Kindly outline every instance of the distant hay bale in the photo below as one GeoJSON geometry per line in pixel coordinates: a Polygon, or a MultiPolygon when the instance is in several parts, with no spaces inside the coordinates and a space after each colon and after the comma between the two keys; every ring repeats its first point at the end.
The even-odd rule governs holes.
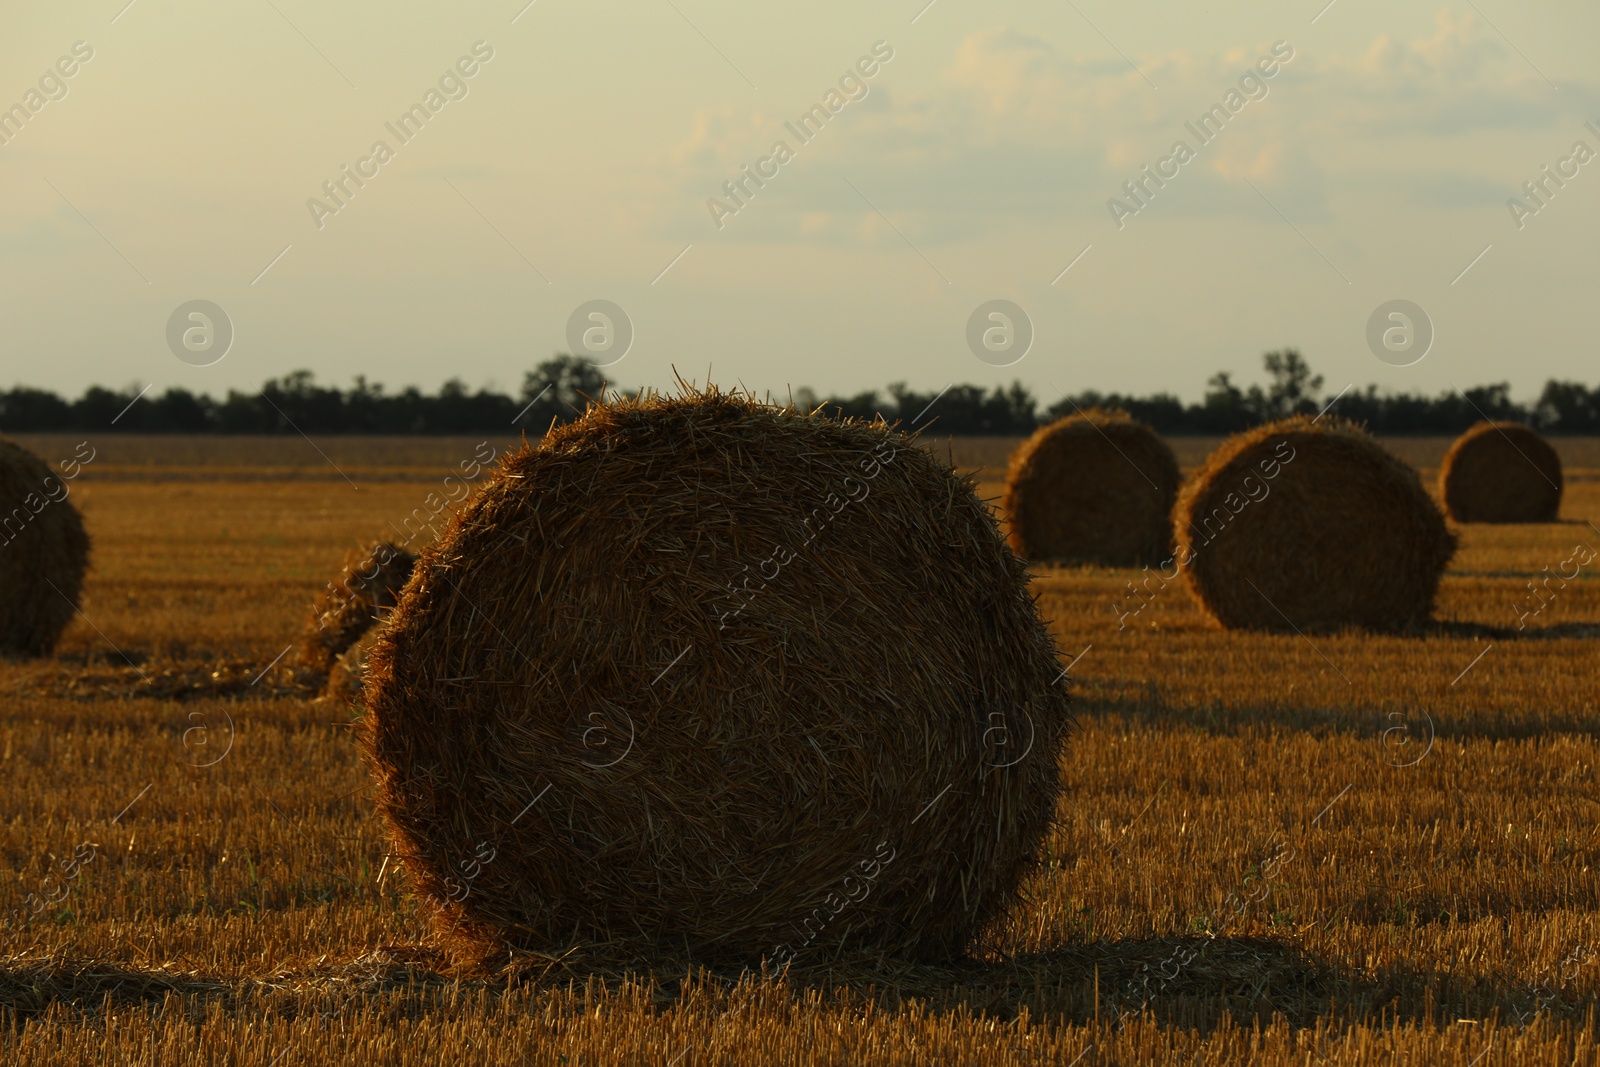
{"type": "Polygon", "coordinates": [[[317,695],[322,698],[353,706],[359,705],[371,651],[378,632],[376,627],[370,629],[338,656],[327,673],[327,678],[317,695]]]}
{"type": "Polygon", "coordinates": [[[300,665],[327,677],[341,658],[370,628],[383,612],[393,608],[415,565],[416,556],[387,540],[350,552],[341,570],[314,603],[299,642],[298,658],[300,665]]]}
{"type": "Polygon", "coordinates": [[[1460,523],[1530,523],[1553,522],[1558,518],[1564,484],[1561,460],[1549,443],[1534,430],[1517,422],[1480,422],[1455,440],[1444,458],[1439,475],[1439,494],[1450,517],[1460,523]]]}
{"type": "Polygon", "coordinates": [[[1012,453],[1001,506],[1009,521],[1009,540],[1013,551],[1026,560],[1110,566],[1154,565],[1169,555],[1171,546],[1171,512],[1181,479],[1179,467],[1170,448],[1152,429],[1123,412],[1095,409],[1066,417],[1038,430],[1012,453]]]}
{"type": "Polygon", "coordinates": [[[1008,904],[1051,822],[1061,782],[1055,754],[1069,724],[1068,698],[1053,644],[1030,595],[1026,569],[1007,549],[972,484],[883,422],[834,421],[713,391],[603,403],[509,458],[424,555],[369,661],[363,740],[396,852],[445,940],[462,953],[620,937],[707,959],[780,962],[811,949],[865,948],[917,957],[951,957],[1008,904]]]}
{"type": "Polygon", "coordinates": [[[37,456],[13,442],[0,437],[0,655],[47,656],[78,610],[90,543],[77,510],[70,501],[68,483],[37,456]]]}
{"type": "Polygon", "coordinates": [[[1335,418],[1313,420],[1302,416],[1266,425],[1226,440],[1186,485],[1176,507],[1177,562],[1202,609],[1224,627],[1288,632],[1329,630],[1349,626],[1389,631],[1421,624],[1430,618],[1440,578],[1455,549],[1455,540],[1415,471],[1354,425],[1335,418]]]}

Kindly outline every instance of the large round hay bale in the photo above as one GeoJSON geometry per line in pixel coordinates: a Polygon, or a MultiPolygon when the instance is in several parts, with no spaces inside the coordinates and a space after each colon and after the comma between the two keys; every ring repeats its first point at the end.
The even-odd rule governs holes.
{"type": "Polygon", "coordinates": [[[1422,623],[1430,618],[1440,578],[1455,549],[1455,540],[1413,468],[1391,454],[1359,428],[1340,419],[1298,417],[1262,426],[1224,441],[1186,485],[1175,510],[1178,564],[1204,612],[1226,628],[1310,632],[1351,626],[1392,631],[1422,623]]]}
{"type": "Polygon", "coordinates": [[[0,654],[43,656],[53,651],[58,638],[77,613],[90,545],[78,512],[69,499],[70,485],[37,456],[13,442],[0,437],[0,654]]]}
{"type": "Polygon", "coordinates": [[[1096,409],[1066,417],[1038,430],[1015,450],[1010,458],[1002,505],[1009,522],[1009,541],[1016,554],[1031,561],[1118,566],[1154,565],[1169,556],[1171,547],[1171,512],[1181,479],[1177,462],[1169,446],[1146,425],[1121,412],[1096,409]]]}
{"type": "Polygon", "coordinates": [[[1444,458],[1439,475],[1439,494],[1451,519],[1464,523],[1532,523],[1557,521],[1564,484],[1562,468],[1558,454],[1540,434],[1517,422],[1479,422],[1455,441],[1444,458]]]}
{"type": "Polygon", "coordinates": [[[313,604],[299,640],[298,659],[301,665],[325,677],[333,670],[337,662],[371,627],[381,614],[393,608],[415,565],[416,556],[391,542],[380,541],[349,553],[339,573],[329,583],[313,604]]]}
{"type": "Polygon", "coordinates": [[[509,458],[428,550],[373,651],[365,691],[364,744],[397,854],[447,940],[462,949],[622,939],[709,959],[781,961],[824,944],[947,958],[1008,903],[1052,818],[1060,785],[1056,753],[1070,716],[1053,643],[1036,611],[1024,566],[1008,551],[972,484],[885,424],[831,420],[712,391],[604,403],[509,458]]]}

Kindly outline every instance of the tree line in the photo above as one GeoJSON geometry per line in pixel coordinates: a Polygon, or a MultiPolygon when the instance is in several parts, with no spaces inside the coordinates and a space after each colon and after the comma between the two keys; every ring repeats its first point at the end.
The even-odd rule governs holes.
{"type": "MultiPolygon", "coordinates": [[[[1210,377],[1202,400],[1187,404],[1169,393],[1141,396],[1086,391],[1045,404],[1020,382],[989,388],[973,384],[953,384],[943,390],[917,391],[902,383],[850,396],[821,396],[808,387],[776,400],[850,416],[883,418],[936,433],[1022,435],[1054,419],[1094,407],[1120,407],[1165,435],[1221,435],[1294,414],[1329,410],[1386,435],[1457,434],[1484,418],[1521,421],[1550,434],[1600,434],[1600,386],[1551,379],[1531,404],[1513,400],[1508,382],[1431,395],[1380,392],[1376,385],[1325,395],[1324,381],[1295,349],[1265,353],[1266,384],[1242,388],[1224,371],[1210,377]]],[[[589,361],[560,354],[527,372],[517,396],[485,389],[471,391],[456,378],[432,394],[411,386],[394,393],[360,375],[349,388],[318,384],[311,371],[302,370],[268,381],[255,393],[231,390],[221,399],[175,387],[154,396],[93,386],[71,401],[47,390],[19,386],[0,393],[0,430],[11,432],[113,431],[140,433],[458,434],[525,429],[536,434],[576,416],[588,401],[615,387],[589,361]]]]}

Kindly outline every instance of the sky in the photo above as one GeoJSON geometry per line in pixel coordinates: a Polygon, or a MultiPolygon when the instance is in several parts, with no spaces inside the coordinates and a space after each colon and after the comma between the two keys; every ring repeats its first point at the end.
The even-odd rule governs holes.
{"type": "Polygon", "coordinates": [[[314,3],[309,0],[99,0],[10,6],[0,14],[1,107],[0,182],[0,382],[77,394],[91,384],[223,393],[306,367],[322,381],[519,388],[525,371],[559,351],[586,350],[620,385],[670,387],[677,376],[783,396],[792,387],[851,393],[903,380],[919,390],[1023,380],[1045,401],[1089,389],[1198,397],[1217,369],[1258,382],[1263,351],[1297,346],[1334,391],[1348,384],[1427,393],[1505,380],[1525,399],[1548,378],[1599,379],[1590,338],[1600,200],[1600,98],[1592,56],[1600,9],[1575,2],[1148,3],[921,0],[758,5],[707,0],[314,3]]]}

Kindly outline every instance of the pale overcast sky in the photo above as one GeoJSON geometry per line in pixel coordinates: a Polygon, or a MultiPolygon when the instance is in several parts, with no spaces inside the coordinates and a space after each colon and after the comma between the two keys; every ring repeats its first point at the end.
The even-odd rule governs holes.
{"type": "Polygon", "coordinates": [[[449,379],[515,390],[525,369],[567,347],[567,322],[580,303],[610,299],[632,319],[634,345],[609,371],[622,385],[670,385],[673,373],[780,393],[789,385],[850,392],[901,380],[930,391],[953,381],[1027,381],[1046,399],[1088,388],[1197,396],[1217,368],[1257,381],[1263,350],[1297,345],[1329,380],[1428,391],[1508,379],[1526,397],[1549,377],[1600,379],[1591,343],[1600,202],[1600,98],[1593,69],[1600,14],[1594,3],[1428,2],[1152,3],[913,0],[777,5],[688,0],[318,4],[304,0],[11,3],[0,17],[0,107],[21,106],[0,120],[0,313],[5,321],[3,386],[176,385],[219,394],[303,367],[340,384],[361,373],[395,387],[449,379]],[[1432,319],[1436,338],[1422,361],[1399,368],[1368,351],[1368,317],[1392,299],[1412,300],[1432,319]],[[1025,359],[997,368],[969,351],[967,322],[980,303],[1011,300],[1030,317],[1036,338],[1025,359]],[[221,306],[236,332],[225,359],[197,368],[168,351],[168,318],[195,298],[221,306]],[[741,207],[722,190],[747,165],[772,175],[741,207]],[[788,127],[820,104],[827,127],[804,141],[788,127]],[[1507,206],[1528,181],[1544,181],[1538,213],[1507,206]],[[1227,122],[1206,144],[1189,128],[1216,105],[1227,122]],[[403,141],[390,127],[416,103],[429,118],[403,141]],[[1135,179],[1149,194],[1142,205],[1123,191],[1135,179]],[[322,186],[343,179],[342,207],[322,186]]]}

